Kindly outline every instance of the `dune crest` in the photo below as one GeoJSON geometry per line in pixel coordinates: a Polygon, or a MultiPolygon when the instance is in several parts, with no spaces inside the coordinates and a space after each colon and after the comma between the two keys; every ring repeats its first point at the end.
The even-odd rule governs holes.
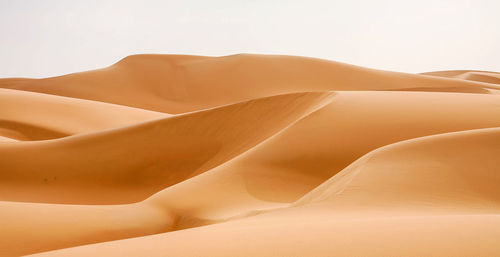
{"type": "Polygon", "coordinates": [[[377,70],[320,59],[291,56],[242,54],[218,57],[146,54],[129,56],[106,68],[43,79],[9,78],[0,80],[0,256],[165,256],[386,256],[494,256],[500,252],[500,189],[500,76],[494,72],[465,70],[411,74],[377,70]]]}
{"type": "MultiPolygon", "coordinates": [[[[490,118],[500,115],[500,110],[497,106],[498,97],[489,95],[445,94],[414,92],[338,92],[327,105],[305,117],[266,141],[237,157],[203,174],[164,190],[148,200],[169,208],[180,209],[182,213],[210,220],[217,220],[258,210],[278,207],[296,200],[368,152],[382,146],[407,139],[448,132],[500,126],[500,120],[490,118]],[[478,114],[471,116],[462,116],[465,106],[470,112],[478,114]],[[184,199],[181,195],[200,195],[204,197],[184,199]],[[423,102],[434,104],[427,106],[413,107],[423,102]],[[220,183],[220,181],[231,181],[231,183],[220,183]]],[[[178,227],[193,226],[192,220],[187,220],[184,225],[181,221],[178,227]]]]}
{"type": "Polygon", "coordinates": [[[170,116],[167,114],[159,113],[145,110],[104,103],[30,92],[6,89],[0,89],[0,131],[0,135],[9,136],[18,140],[24,141],[54,139],[76,134],[85,133],[126,126],[141,122],[170,116]]]}
{"type": "Polygon", "coordinates": [[[160,119],[131,126],[85,134],[54,140],[3,145],[0,142],[0,168],[6,171],[1,176],[3,185],[0,191],[0,200],[57,203],[98,204],[115,204],[136,202],[164,188],[199,174],[228,160],[254,146],[309,112],[320,106],[334,94],[328,93],[299,93],[280,95],[243,102],[208,110],[160,119]],[[37,156],[28,162],[18,163],[27,155],[37,156]]]}
{"type": "Polygon", "coordinates": [[[214,225],[143,237],[78,247],[40,254],[35,256],[86,256],[99,254],[110,255],[137,256],[143,254],[150,256],[162,256],[165,251],[177,256],[195,256],[199,255],[218,256],[248,255],[257,256],[359,256],[367,253],[371,256],[391,256],[403,253],[407,256],[436,256],[471,255],[492,256],[500,250],[499,246],[491,241],[500,234],[500,201],[498,185],[500,181],[500,174],[495,171],[500,163],[497,157],[500,152],[500,128],[493,128],[444,134],[409,140],[380,148],[364,156],[291,206],[255,216],[214,225]],[[231,244],[218,247],[217,241],[231,241],[231,244]],[[449,249],[449,245],[456,241],[467,242],[449,249]],[[483,162],[472,165],[470,161],[482,157],[483,162]],[[374,243],[374,235],[383,236],[374,243]],[[193,243],[198,247],[186,247],[193,243]],[[252,245],[247,243],[252,238],[252,245]]]}
{"type": "Polygon", "coordinates": [[[0,88],[9,88],[107,102],[174,114],[188,112],[261,97],[294,92],[344,90],[388,90],[486,93],[497,92],[500,86],[488,83],[414,74],[409,74],[376,70],[330,61],[312,58],[289,56],[244,54],[216,57],[189,56],[183,55],[149,55],[130,55],[108,68],[43,79],[0,79],[0,88]]]}
{"type": "Polygon", "coordinates": [[[454,78],[472,81],[482,82],[494,84],[500,84],[500,73],[495,72],[479,71],[456,70],[450,71],[442,71],[422,73],[424,75],[428,75],[441,77],[454,78]]]}
{"type": "Polygon", "coordinates": [[[320,202],[342,202],[355,208],[369,208],[372,203],[376,202],[379,208],[387,208],[391,206],[405,209],[419,208],[450,209],[450,212],[473,209],[495,210],[500,208],[500,189],[496,186],[500,181],[500,172],[495,172],[500,165],[500,160],[496,157],[500,150],[500,128],[490,128],[430,136],[401,142],[380,148],[362,157],[341,172],[307,194],[295,204],[299,205],[320,202]],[[481,165],[473,161],[480,158],[481,165]]]}

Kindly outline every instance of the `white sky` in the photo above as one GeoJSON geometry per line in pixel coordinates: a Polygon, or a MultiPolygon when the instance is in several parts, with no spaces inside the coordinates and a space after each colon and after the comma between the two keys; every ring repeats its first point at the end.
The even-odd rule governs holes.
{"type": "Polygon", "coordinates": [[[239,53],[260,53],[296,55],[316,57],[379,69],[408,72],[418,72],[453,69],[474,69],[500,71],[500,0],[478,0],[474,1],[456,0],[417,0],[329,1],[231,0],[193,1],[183,0],[173,1],[149,0],[125,1],[86,0],[82,1],[68,0],[0,0],[0,77],[45,77],[104,67],[109,65],[130,54],[149,53],[193,54],[215,56],[239,53]]]}

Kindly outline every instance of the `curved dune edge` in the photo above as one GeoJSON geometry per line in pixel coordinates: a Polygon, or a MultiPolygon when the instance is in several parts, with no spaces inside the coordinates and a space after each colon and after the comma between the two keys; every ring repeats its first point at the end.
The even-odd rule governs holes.
{"type": "Polygon", "coordinates": [[[498,211],[500,207],[500,189],[496,186],[500,179],[500,160],[496,157],[500,151],[500,128],[493,128],[450,133],[413,139],[386,146],[373,151],[359,159],[341,172],[310,192],[294,204],[301,205],[319,202],[327,202],[337,205],[348,205],[353,208],[383,208],[395,206],[408,209],[416,208],[447,209],[451,212],[476,209],[480,212],[489,210],[498,211]],[[480,164],[473,161],[480,158],[482,160],[480,164]]]}
{"type": "MultiPolygon", "coordinates": [[[[78,245],[158,233],[173,230],[177,221],[177,214],[166,208],[159,208],[153,205],[143,203],[124,205],[80,205],[4,202],[0,202],[3,211],[0,215],[0,222],[4,232],[1,236],[0,251],[8,255],[18,255],[78,245]],[[23,220],[23,226],[10,222],[13,220],[23,220]],[[36,231],[26,236],[27,229],[36,231]],[[35,218],[32,213],[39,213],[35,218]]],[[[109,136],[123,138],[122,133],[133,136],[133,131],[138,131],[141,138],[152,136],[153,132],[167,137],[163,142],[157,139],[157,143],[162,146],[176,138],[187,139],[182,133],[188,133],[193,139],[193,144],[202,142],[199,137],[194,137],[194,132],[199,131],[200,135],[220,140],[221,149],[204,164],[219,162],[218,158],[224,160],[273,134],[330,101],[334,93],[296,93],[258,99],[200,112],[167,118],[117,130],[37,142],[20,143],[15,145],[5,145],[4,153],[11,154],[13,147],[17,147],[19,153],[23,155],[30,152],[26,148],[35,147],[34,151],[39,152],[40,146],[64,143],[73,144],[73,141],[83,141],[86,147],[87,141],[109,143],[109,136]],[[175,132],[174,136],[168,135],[169,131],[175,132]]],[[[38,194],[32,194],[40,187],[40,183],[34,183],[27,178],[39,169],[46,170],[34,161],[20,167],[16,159],[11,155],[2,160],[3,164],[10,162],[17,165],[18,170],[13,169],[11,175],[17,175],[20,179],[17,190],[13,195],[13,187],[1,192],[18,197],[29,197],[30,201],[46,201],[66,199],[72,203],[79,201],[98,203],[111,200],[105,194],[107,187],[97,188],[81,174],[69,174],[78,178],[78,184],[62,184],[49,198],[44,198],[43,193],[51,192],[47,187],[65,182],[63,177],[49,175],[46,171],[40,174],[49,179],[44,181],[46,188],[38,194]],[[79,192],[77,186],[89,190],[79,192]],[[18,173],[31,169],[24,176],[18,173]],[[65,191],[56,191],[60,188],[65,191]]],[[[188,169],[186,174],[180,174],[181,170],[174,169],[175,174],[165,174],[169,181],[156,180],[163,174],[152,174],[150,179],[158,184],[144,186],[143,190],[166,187],[165,183],[175,183],[196,172],[188,169]]],[[[132,196],[128,195],[127,186],[131,187],[130,183],[122,182],[122,185],[110,186],[115,190],[111,196],[126,202],[134,201],[138,194],[137,189],[132,196]]],[[[82,154],[73,154],[79,158],[71,160],[57,158],[57,165],[66,160],[73,165],[82,158],[82,154]]],[[[48,154],[39,159],[46,161],[48,156],[52,156],[58,152],[46,150],[40,152],[48,154]]],[[[113,182],[127,174],[119,173],[108,179],[113,182]]],[[[105,180],[103,170],[90,175],[99,175],[101,180],[105,180]]],[[[94,172],[98,168],[94,162],[87,169],[94,172]]],[[[136,177],[144,176],[143,169],[139,169],[136,177]]],[[[164,156],[165,149],[154,151],[164,156]]],[[[147,196],[143,192],[139,196],[142,200],[147,196]]],[[[192,162],[192,155],[188,155],[187,161],[192,162]]],[[[172,166],[171,160],[167,159],[165,163],[172,166]]],[[[180,144],[173,144],[178,152],[180,144]]],[[[115,166],[119,160],[110,160],[115,166]]],[[[137,148],[137,144],[126,144],[137,148]]],[[[66,153],[69,149],[65,147],[62,151],[66,153]]],[[[73,145],[70,149],[79,149],[73,145]]],[[[116,170],[121,173],[121,166],[116,170]]],[[[115,147],[115,141],[110,144],[115,147]]],[[[109,165],[102,168],[109,169],[109,165]]]]}
{"type": "MultiPolygon", "coordinates": [[[[239,164],[227,163],[219,170],[237,170],[217,172],[231,174],[228,178],[214,178],[200,185],[190,186],[187,192],[179,186],[174,189],[185,194],[191,194],[193,189],[208,190],[207,184],[219,185],[218,180],[233,180],[232,187],[236,185],[247,195],[247,191],[261,202],[289,202],[295,200],[342,169],[360,156],[378,147],[409,138],[460,130],[500,126],[500,120],[491,117],[499,117],[498,96],[484,95],[419,93],[415,92],[340,92],[332,98],[328,97],[331,93],[307,93],[278,96],[150,122],[135,126],[55,140],[0,146],[0,167],[7,171],[3,175],[3,185],[0,190],[0,199],[34,202],[88,204],[108,204],[129,203],[139,201],[162,189],[213,168],[250,149],[252,153],[238,160],[239,164]],[[25,163],[18,162],[27,155],[36,157],[25,163]],[[289,108],[274,110],[276,105],[288,104],[289,108]],[[434,103],[428,107],[417,107],[421,102],[434,103]],[[478,114],[470,116],[460,115],[465,111],[478,114]],[[266,113],[267,121],[261,118],[258,113],[266,113]],[[267,139],[264,146],[252,147],[267,139]],[[248,124],[260,127],[251,130],[248,124]],[[285,127],[283,133],[275,134],[285,127]],[[253,136],[257,141],[249,142],[253,136]],[[95,155],[96,151],[100,153],[98,159],[95,155]],[[280,185],[277,192],[275,182],[280,185]]],[[[223,190],[210,190],[199,194],[214,197],[203,205],[198,198],[182,200],[179,205],[191,209],[194,205],[199,210],[205,205],[231,207],[238,197],[215,196],[223,190]]]]}
{"type": "Polygon", "coordinates": [[[499,190],[497,186],[500,181],[500,173],[495,172],[500,162],[497,157],[500,153],[500,127],[436,135],[404,141],[380,148],[364,156],[294,204],[292,208],[284,208],[256,216],[208,226],[149,236],[71,248],[44,253],[35,256],[87,256],[99,254],[109,256],[162,256],[165,252],[177,256],[195,256],[199,255],[218,256],[250,255],[255,256],[296,256],[313,254],[317,256],[357,256],[368,251],[370,256],[384,256],[401,254],[403,248],[406,256],[450,256],[456,254],[490,256],[499,251],[500,247],[492,239],[500,235],[500,217],[498,213],[500,206],[499,190]],[[468,243],[455,245],[452,250],[447,246],[454,241],[464,241],[468,243]],[[479,163],[471,161],[480,157],[483,162],[479,163]],[[223,246],[214,242],[232,242],[223,246]],[[375,234],[382,238],[373,243],[375,234]],[[193,244],[198,247],[186,247],[193,244]]]}
{"type": "MultiPolygon", "coordinates": [[[[0,142],[16,142],[19,140],[16,140],[10,137],[0,136],[0,142]]],[[[9,131],[7,132],[5,133],[12,133],[9,131]]]]}
{"type": "Polygon", "coordinates": [[[93,132],[108,129],[120,127],[150,120],[157,119],[170,116],[167,114],[105,103],[79,99],[23,91],[0,88],[0,135],[21,141],[44,140],[59,138],[77,134],[93,132]]]}
{"type": "Polygon", "coordinates": [[[428,75],[442,77],[453,78],[472,81],[483,82],[493,84],[500,84],[500,73],[496,72],[483,71],[463,70],[451,70],[449,71],[441,71],[421,73],[423,75],[428,75]]]}
{"type": "Polygon", "coordinates": [[[497,94],[500,86],[488,83],[414,74],[381,71],[330,61],[311,58],[290,56],[245,54],[217,57],[210,57],[179,55],[150,55],[128,56],[112,66],[102,69],[43,79],[0,79],[0,88],[7,88],[52,94],[112,103],[168,113],[183,113],[251,99],[280,94],[307,91],[358,90],[387,90],[457,92],[497,94]]]}
{"type": "MultiPolygon", "coordinates": [[[[32,246],[12,249],[23,249],[27,253],[157,233],[194,227],[247,217],[287,206],[343,168],[341,163],[349,163],[357,159],[359,150],[364,149],[368,152],[378,144],[384,145],[401,140],[430,134],[441,133],[445,130],[463,130],[483,126],[500,126],[500,121],[493,119],[500,111],[494,108],[498,96],[457,94],[438,95],[434,93],[404,92],[339,92],[315,109],[255,147],[220,166],[164,190],[142,202],[130,205],[82,206],[37,204],[3,203],[4,220],[22,217],[26,227],[39,232],[28,235],[21,230],[17,236],[9,230],[8,226],[3,226],[8,236],[4,241],[8,245],[28,245],[32,246]],[[338,159],[331,163],[323,163],[323,169],[313,165],[323,158],[332,158],[341,153],[349,153],[348,144],[357,150],[346,160],[338,159]],[[432,106],[442,111],[429,118],[427,108],[412,108],[416,102],[432,102],[438,100],[439,106],[432,106]],[[378,140],[370,142],[361,132],[349,130],[345,127],[362,127],[379,135],[378,140]],[[459,116],[462,111],[458,107],[467,105],[469,110],[484,114],[472,116],[459,116]],[[335,152],[330,148],[318,149],[319,139],[326,145],[338,145],[342,151],[335,152]],[[397,123],[376,122],[383,121],[377,113],[384,113],[397,123]],[[317,159],[300,159],[303,154],[313,151],[317,159]],[[59,227],[64,232],[45,235],[53,227],[59,227]],[[349,121],[341,119],[342,115],[355,115],[358,119],[349,121]],[[303,130],[310,130],[315,127],[314,137],[308,135],[304,138],[303,130]],[[43,209],[45,214],[34,219],[29,215],[43,209]],[[286,164],[294,161],[301,161],[293,166],[297,169],[293,173],[286,164]],[[283,158],[281,166],[267,163],[268,159],[277,161],[283,158]],[[361,109],[353,108],[360,101],[366,103],[361,109]],[[73,225],[75,215],[80,217],[77,226],[73,225]],[[318,120],[323,121],[323,129],[317,128],[318,120]],[[121,215],[124,210],[135,219],[121,215]],[[342,139],[348,139],[345,146],[340,145],[342,139]],[[306,141],[300,148],[293,144],[306,141]],[[415,130],[415,123],[423,125],[415,130]],[[339,126],[339,120],[343,121],[344,126],[339,126]],[[279,187],[279,191],[268,190],[279,187]],[[412,117],[405,121],[402,117],[412,117]],[[411,129],[403,133],[405,127],[411,129]],[[334,128],[339,130],[332,134],[334,128]],[[369,119],[377,116],[377,120],[369,119]],[[275,197],[280,194],[283,198],[275,197]]],[[[190,118],[195,113],[184,116],[190,118]]]]}
{"type": "Polygon", "coordinates": [[[220,57],[177,55],[136,55],[127,57],[107,68],[44,79],[0,78],[0,256],[16,256],[38,253],[51,256],[265,256],[492,256],[500,251],[497,240],[500,235],[500,169],[500,86],[497,73],[484,71],[445,71],[411,74],[375,70],[326,60],[292,56],[240,54],[220,57]]]}
{"type": "Polygon", "coordinates": [[[448,132],[500,126],[500,112],[498,96],[458,94],[443,94],[416,92],[338,92],[329,104],[303,118],[276,135],[239,156],[205,173],[163,190],[147,200],[170,209],[174,209],[186,219],[178,221],[177,228],[191,227],[213,222],[233,216],[270,208],[275,208],[295,201],[363,155],[379,147],[407,139],[448,132]],[[465,109],[478,115],[462,115],[465,109]],[[428,103],[427,107],[419,105],[423,102],[428,103]],[[198,195],[192,198],[186,195],[198,195]]]}
{"type": "Polygon", "coordinates": [[[116,204],[137,202],[162,189],[197,175],[230,159],[247,150],[322,105],[335,94],[327,92],[323,93],[296,93],[262,98],[203,111],[165,118],[122,128],[84,134],[53,140],[12,144],[0,144],[0,169],[4,171],[1,175],[0,200],[9,201],[86,204],[116,204]],[[21,161],[27,156],[31,156],[29,163],[21,161]]]}

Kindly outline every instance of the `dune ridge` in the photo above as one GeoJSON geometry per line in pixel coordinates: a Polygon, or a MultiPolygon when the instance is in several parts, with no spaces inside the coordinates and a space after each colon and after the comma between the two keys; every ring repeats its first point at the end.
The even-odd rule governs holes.
{"type": "Polygon", "coordinates": [[[496,72],[483,71],[461,70],[452,70],[448,71],[442,71],[422,73],[424,75],[428,75],[442,77],[461,79],[465,80],[481,82],[489,83],[494,84],[500,84],[500,73],[496,72]]]}
{"type": "Polygon", "coordinates": [[[0,228],[0,256],[162,256],[166,254],[174,256],[495,256],[500,250],[496,238],[500,237],[500,114],[500,78],[496,72],[465,70],[440,71],[412,74],[376,70],[337,62],[305,57],[243,54],[218,57],[146,54],[129,56],[106,68],[43,79],[12,78],[0,79],[0,228]]]}
{"type": "MultiPolygon", "coordinates": [[[[244,214],[245,212],[270,208],[293,202],[326,180],[363,155],[376,148],[410,138],[456,131],[500,126],[500,120],[490,118],[500,115],[500,110],[497,105],[498,96],[476,95],[469,98],[467,94],[449,94],[437,96],[433,93],[411,92],[338,92],[330,103],[247,152],[203,174],[162,191],[148,200],[173,209],[180,209],[180,213],[194,215],[208,219],[223,219],[229,216],[244,214]],[[485,115],[461,116],[461,107],[465,104],[470,112],[481,113],[485,115]],[[411,108],[419,102],[433,102],[437,105],[429,108],[411,108]],[[191,194],[204,196],[185,200],[180,196],[191,194]],[[357,115],[357,120],[347,120],[352,115],[357,115]],[[389,119],[385,120],[379,116],[385,113],[389,119]],[[363,107],[356,106],[359,101],[364,103],[363,107]],[[434,116],[427,115],[434,110],[434,116]],[[304,133],[313,130],[314,134],[304,133]],[[233,197],[227,198],[227,193],[233,197]]],[[[192,220],[187,220],[185,225],[181,223],[177,226],[192,226],[192,220]]]]}
{"type": "Polygon", "coordinates": [[[104,103],[30,92],[6,89],[0,89],[0,130],[4,131],[3,135],[13,135],[14,139],[25,141],[42,140],[60,138],[66,136],[124,126],[144,121],[156,119],[170,116],[166,114],[144,110],[104,103]]]}
{"type": "Polygon", "coordinates": [[[379,148],[362,157],[344,170],[290,206],[251,217],[208,226],[131,239],[78,247],[41,254],[35,256],[86,256],[95,254],[133,256],[144,254],[151,256],[161,256],[166,251],[177,256],[195,256],[199,255],[222,256],[242,255],[263,256],[333,256],[354,256],[369,252],[371,256],[382,256],[403,254],[409,256],[439,256],[456,254],[493,256],[500,248],[490,240],[499,235],[500,217],[500,199],[497,186],[500,175],[491,171],[500,164],[497,157],[500,152],[500,127],[435,135],[400,142],[379,148]],[[446,245],[456,241],[467,241],[467,244],[455,245],[452,251],[446,245]],[[213,240],[222,241],[231,240],[232,244],[218,247],[213,240]],[[470,160],[482,156],[484,161],[479,164],[470,165],[470,160]],[[373,235],[383,235],[385,239],[373,242],[373,235]],[[391,170],[382,169],[388,166],[397,165],[397,169],[391,170]],[[416,168],[407,159],[420,163],[416,168]],[[187,247],[187,244],[195,244],[200,247],[187,247]],[[451,148],[455,149],[450,155],[446,151],[451,148]],[[427,168],[426,173],[419,172],[423,167],[427,168]],[[463,180],[463,175],[474,180],[463,180]],[[456,188],[467,187],[463,192],[456,188]],[[364,249],[355,246],[361,243],[364,249]],[[442,164],[436,166],[436,159],[442,164]],[[246,242],[252,238],[252,245],[246,242]]]}
{"type": "MultiPolygon", "coordinates": [[[[448,204],[453,205],[453,212],[462,209],[479,208],[491,209],[491,205],[497,210],[500,206],[500,197],[499,190],[496,185],[500,179],[500,174],[494,171],[500,164],[500,160],[495,157],[499,152],[500,127],[466,131],[435,135],[407,140],[379,148],[362,157],[338,174],[300,199],[295,204],[300,205],[318,202],[341,201],[348,204],[364,208],[370,206],[370,201],[359,199],[339,199],[346,197],[351,193],[355,194],[360,192],[359,188],[363,188],[362,197],[383,198],[387,205],[407,208],[409,206],[423,208],[435,207],[439,209],[446,209],[448,204]],[[481,164],[473,163],[471,159],[481,158],[481,164]],[[364,181],[371,181],[367,184],[359,185],[364,181]],[[479,204],[471,206],[467,204],[479,204]]],[[[383,201],[375,201],[380,206],[383,201]]]]}
{"type": "Polygon", "coordinates": [[[217,57],[211,57],[176,55],[149,55],[130,55],[108,68],[43,79],[0,79],[0,88],[10,88],[107,102],[174,114],[193,111],[230,103],[279,94],[307,91],[362,90],[439,91],[443,92],[498,93],[500,86],[488,83],[451,78],[373,70],[352,65],[312,58],[288,56],[243,54],[217,57]]]}
{"type": "Polygon", "coordinates": [[[3,184],[0,194],[0,200],[60,203],[95,204],[110,204],[129,203],[142,200],[150,194],[200,173],[228,160],[263,140],[328,100],[332,93],[294,93],[263,98],[198,112],[169,117],[126,127],[83,134],[54,140],[20,143],[13,145],[0,144],[0,168],[6,171],[1,176],[3,184]],[[29,162],[18,163],[25,155],[34,156],[29,162]],[[97,151],[99,156],[94,156],[97,151]]]}

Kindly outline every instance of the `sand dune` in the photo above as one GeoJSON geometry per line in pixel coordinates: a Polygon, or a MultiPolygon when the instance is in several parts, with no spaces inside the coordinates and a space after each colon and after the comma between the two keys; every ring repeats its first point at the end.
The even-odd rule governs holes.
{"type": "Polygon", "coordinates": [[[442,77],[453,78],[473,81],[489,83],[494,84],[500,84],[500,73],[494,72],[478,71],[456,70],[450,71],[443,71],[433,72],[421,73],[424,75],[428,75],[442,77]]]}
{"type": "Polygon", "coordinates": [[[243,221],[174,232],[158,235],[73,248],[31,256],[162,256],[166,254],[174,256],[495,256],[499,250],[496,238],[500,236],[500,222],[497,215],[454,215],[408,216],[389,218],[368,213],[371,217],[358,218],[345,215],[338,217],[334,212],[322,213],[315,209],[307,210],[292,210],[299,213],[287,212],[273,217],[263,216],[243,221]]]}
{"type": "Polygon", "coordinates": [[[301,57],[244,54],[219,57],[182,56],[176,55],[136,55],[127,57],[108,68],[44,79],[0,79],[0,87],[32,91],[107,102],[169,113],[182,113],[250,99],[286,93],[308,91],[353,90],[395,90],[491,93],[490,89],[499,90],[500,86],[487,83],[413,74],[408,74],[375,70],[324,60],[301,57]]]}
{"type": "Polygon", "coordinates": [[[219,57],[172,55],[136,55],[127,57],[107,68],[44,79],[0,78],[0,239],[0,256],[35,254],[43,256],[230,256],[495,256],[500,250],[496,238],[500,237],[500,87],[498,73],[481,71],[444,71],[410,74],[376,70],[324,60],[302,57],[244,54],[219,57]]]}
{"type": "Polygon", "coordinates": [[[61,203],[96,204],[109,204],[128,203],[142,200],[157,191],[203,172],[228,160],[255,145],[328,100],[332,93],[296,93],[248,101],[214,109],[157,120],[112,130],[107,130],[54,140],[13,144],[0,144],[0,169],[4,170],[1,176],[0,200],[61,203]],[[29,162],[21,162],[27,156],[33,156],[29,162]]]}
{"type": "Polygon", "coordinates": [[[22,91],[5,89],[0,89],[0,135],[7,136],[17,140],[41,140],[58,138],[81,133],[85,133],[120,127],[144,121],[156,119],[170,116],[167,114],[159,113],[145,110],[116,105],[97,102],[22,91]]]}
{"type": "Polygon", "coordinates": [[[500,189],[497,185],[500,180],[500,173],[494,171],[500,167],[500,159],[496,158],[500,150],[500,128],[491,128],[424,137],[401,142],[380,148],[362,157],[341,172],[307,194],[295,204],[300,205],[321,202],[335,203],[336,206],[349,205],[353,208],[400,208],[404,210],[423,209],[430,211],[465,212],[473,210],[479,212],[497,211],[500,206],[500,189]],[[479,158],[481,163],[475,163],[479,158]]]}
{"type": "Polygon", "coordinates": [[[38,256],[86,256],[95,255],[118,256],[161,256],[165,253],[177,256],[357,256],[363,255],[376,256],[494,256],[500,249],[494,238],[500,237],[500,192],[497,185],[500,181],[500,173],[494,172],[499,167],[500,161],[497,157],[500,152],[500,128],[496,128],[437,135],[405,141],[377,149],[364,156],[291,206],[256,216],[203,227],[120,241],[92,245],[51,252],[38,256]],[[232,242],[223,245],[216,242],[232,242]],[[481,158],[480,164],[474,161],[481,158]]]}
{"type": "Polygon", "coordinates": [[[16,202],[0,202],[0,222],[2,229],[0,236],[0,251],[3,256],[16,256],[86,244],[153,234],[172,230],[175,219],[174,215],[165,210],[157,209],[150,205],[141,204],[119,205],[82,205],[60,204],[24,203],[16,202]]]}
{"type": "MultiPolygon", "coordinates": [[[[338,92],[328,105],[309,115],[263,143],[238,157],[204,174],[169,188],[154,196],[151,200],[169,208],[178,209],[180,213],[207,219],[220,219],[258,209],[264,209],[295,201],[327,179],[331,177],[358,158],[376,148],[405,139],[447,132],[500,126],[500,119],[491,119],[500,116],[500,109],[498,105],[499,96],[458,94],[446,94],[411,92],[338,92]],[[478,113],[470,116],[462,115],[465,105],[470,113],[478,113]],[[184,199],[182,195],[199,195],[203,197],[184,199]],[[426,106],[414,107],[424,101],[426,106]]],[[[178,222],[178,227],[191,226],[191,219],[185,222],[178,222]]]]}

